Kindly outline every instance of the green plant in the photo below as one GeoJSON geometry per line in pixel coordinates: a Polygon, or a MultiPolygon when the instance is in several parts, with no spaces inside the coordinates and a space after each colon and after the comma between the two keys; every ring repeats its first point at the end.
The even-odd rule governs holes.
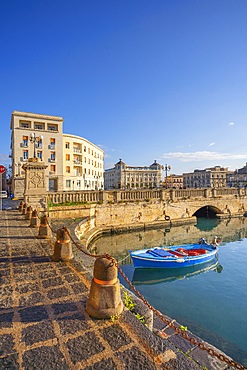
{"type": "Polygon", "coordinates": [[[127,291],[123,290],[122,286],[121,288],[123,291],[124,296],[124,300],[123,301],[125,306],[129,311],[133,313],[136,318],[143,324],[146,325],[145,321],[145,317],[141,315],[137,312],[135,312],[135,309],[136,303],[134,303],[132,299],[129,295],[127,291]]]}

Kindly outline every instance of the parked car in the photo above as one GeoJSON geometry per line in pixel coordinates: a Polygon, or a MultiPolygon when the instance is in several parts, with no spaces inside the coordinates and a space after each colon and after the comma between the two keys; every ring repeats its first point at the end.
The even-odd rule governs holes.
{"type": "Polygon", "coordinates": [[[5,191],[1,191],[0,194],[0,198],[7,198],[8,197],[7,192],[8,191],[3,190],[5,191]]]}

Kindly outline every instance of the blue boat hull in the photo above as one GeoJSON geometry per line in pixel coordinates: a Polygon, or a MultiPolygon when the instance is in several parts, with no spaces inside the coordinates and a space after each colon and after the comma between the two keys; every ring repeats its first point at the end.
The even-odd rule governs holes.
{"type": "Polygon", "coordinates": [[[195,244],[192,245],[179,247],[163,248],[157,248],[140,250],[134,252],[130,251],[130,255],[132,259],[135,268],[181,268],[188,267],[205,263],[210,261],[214,259],[218,252],[218,248],[214,247],[208,246],[203,249],[206,251],[201,254],[195,255],[186,255],[176,251],[183,249],[184,252],[188,251],[192,252],[201,251],[203,246],[195,244]],[[177,255],[173,255],[174,251],[177,255]]]}

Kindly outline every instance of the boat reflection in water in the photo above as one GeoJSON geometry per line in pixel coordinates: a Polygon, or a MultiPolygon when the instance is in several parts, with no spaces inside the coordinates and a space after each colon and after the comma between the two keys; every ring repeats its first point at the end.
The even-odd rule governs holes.
{"type": "Polygon", "coordinates": [[[162,282],[170,282],[176,280],[181,280],[199,274],[207,272],[212,270],[217,273],[221,273],[223,269],[222,265],[219,264],[217,256],[214,260],[199,266],[194,265],[194,266],[176,269],[172,268],[157,269],[155,268],[139,268],[134,270],[134,273],[132,278],[132,282],[135,286],[144,284],[153,285],[158,284],[162,282]]]}

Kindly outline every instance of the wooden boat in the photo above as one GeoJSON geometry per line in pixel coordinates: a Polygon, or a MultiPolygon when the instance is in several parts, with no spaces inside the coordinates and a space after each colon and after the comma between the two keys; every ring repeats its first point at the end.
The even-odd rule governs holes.
{"type": "Polygon", "coordinates": [[[144,249],[136,251],[129,251],[131,257],[135,268],[176,268],[187,267],[202,264],[210,261],[215,258],[218,252],[218,244],[219,238],[215,237],[211,244],[206,243],[204,239],[202,239],[196,244],[192,244],[176,246],[164,247],[160,247],[148,249],[144,249]]]}

